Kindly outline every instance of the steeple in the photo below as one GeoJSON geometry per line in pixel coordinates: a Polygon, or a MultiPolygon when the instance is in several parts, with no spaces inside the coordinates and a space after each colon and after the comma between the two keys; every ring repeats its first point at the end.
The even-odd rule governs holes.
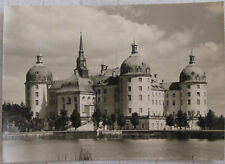
{"type": "Polygon", "coordinates": [[[79,56],[83,55],[84,52],[83,49],[82,34],[82,32],[80,32],[80,41],[79,52],[79,56]]]}
{"type": "Polygon", "coordinates": [[[189,64],[194,64],[196,62],[194,60],[195,56],[193,54],[193,49],[192,49],[189,57],[190,59],[189,64]]]}
{"type": "Polygon", "coordinates": [[[88,71],[86,67],[86,58],[84,56],[83,44],[82,37],[82,33],[80,33],[80,40],[79,51],[79,55],[76,61],[77,66],[75,70],[76,70],[78,71],[80,76],[84,78],[88,78],[88,71]]]}
{"type": "Polygon", "coordinates": [[[132,50],[131,54],[133,54],[138,53],[137,48],[138,45],[135,44],[135,42],[134,40],[132,44],[131,47],[132,45],[132,50]]]}
{"type": "Polygon", "coordinates": [[[37,55],[37,59],[36,64],[42,64],[43,63],[42,58],[43,57],[40,51],[40,48],[39,50],[39,54],[37,55]]]}

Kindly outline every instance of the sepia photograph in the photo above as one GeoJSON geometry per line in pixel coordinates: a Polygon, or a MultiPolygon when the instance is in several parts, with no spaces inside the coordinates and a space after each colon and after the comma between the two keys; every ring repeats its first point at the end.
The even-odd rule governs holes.
{"type": "Polygon", "coordinates": [[[187,160],[192,162],[212,160],[224,161],[224,111],[225,107],[224,42],[224,2],[212,2],[210,3],[159,4],[106,5],[86,6],[4,6],[3,28],[2,127],[2,151],[3,163],[29,162],[102,161],[140,160],[181,161],[187,160]]]}

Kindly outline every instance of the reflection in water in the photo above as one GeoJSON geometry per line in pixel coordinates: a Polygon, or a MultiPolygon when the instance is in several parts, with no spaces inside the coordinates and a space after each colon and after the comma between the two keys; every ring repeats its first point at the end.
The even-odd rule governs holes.
{"type": "Polygon", "coordinates": [[[81,149],[85,149],[90,152],[94,160],[191,160],[193,155],[195,160],[224,160],[224,144],[223,140],[219,140],[213,141],[192,139],[186,140],[178,140],[156,139],[152,139],[144,140],[140,139],[110,140],[79,139],[76,140],[11,140],[3,141],[3,159],[5,162],[9,162],[36,161],[52,161],[77,160],[81,149]]]}

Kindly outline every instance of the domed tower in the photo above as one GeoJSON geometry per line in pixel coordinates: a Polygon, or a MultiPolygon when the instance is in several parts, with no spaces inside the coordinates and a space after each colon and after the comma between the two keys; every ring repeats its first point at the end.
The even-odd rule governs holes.
{"type": "Polygon", "coordinates": [[[137,44],[136,46],[135,41],[132,45],[132,49],[131,54],[128,58],[124,60],[121,66],[120,71],[120,79],[119,84],[120,82],[121,108],[121,112],[126,116],[131,116],[133,112],[137,112],[139,116],[148,116],[148,110],[151,101],[148,100],[150,95],[151,82],[150,75],[150,67],[145,61],[138,53],[137,48],[137,44]]]}
{"type": "Polygon", "coordinates": [[[37,60],[35,65],[29,69],[29,70],[26,75],[25,90],[25,102],[27,107],[31,108],[34,114],[33,117],[37,116],[37,113],[41,119],[46,117],[47,97],[47,92],[48,88],[52,85],[53,77],[52,78],[52,73],[47,67],[43,65],[42,56],[40,53],[37,57],[37,60]]]}
{"type": "Polygon", "coordinates": [[[190,57],[189,65],[188,65],[181,71],[179,79],[180,79],[181,99],[181,110],[189,115],[199,116],[200,115],[204,116],[206,114],[207,110],[207,87],[206,76],[205,72],[200,69],[196,64],[194,60],[195,56],[194,56],[192,51],[189,57],[190,57]]]}

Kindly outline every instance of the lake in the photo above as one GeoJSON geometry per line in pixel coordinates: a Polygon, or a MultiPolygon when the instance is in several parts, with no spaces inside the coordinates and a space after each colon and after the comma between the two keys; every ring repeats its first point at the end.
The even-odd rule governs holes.
{"type": "Polygon", "coordinates": [[[214,140],[214,141],[194,139],[184,140],[152,139],[121,139],[115,140],[103,139],[99,140],[93,139],[60,140],[44,140],[38,139],[36,140],[3,140],[3,158],[4,162],[17,162],[44,161],[56,161],[73,160],[78,159],[79,155],[81,149],[87,150],[91,153],[93,160],[190,160],[194,157],[194,160],[224,160],[224,140],[214,140]]]}

